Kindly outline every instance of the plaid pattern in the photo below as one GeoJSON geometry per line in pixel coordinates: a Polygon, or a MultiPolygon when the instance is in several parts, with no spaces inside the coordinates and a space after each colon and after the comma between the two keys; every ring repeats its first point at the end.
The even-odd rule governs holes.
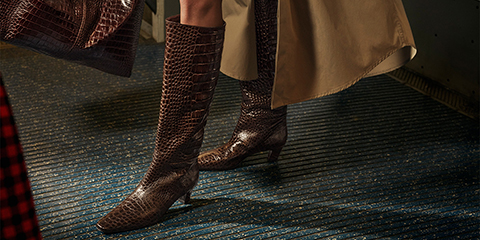
{"type": "Polygon", "coordinates": [[[0,74],[0,121],[1,125],[0,152],[1,159],[0,174],[0,226],[1,228],[0,239],[4,240],[11,239],[42,239],[36,216],[30,185],[28,178],[22,150],[14,120],[12,111],[8,101],[8,97],[3,84],[1,73],[0,74]]]}

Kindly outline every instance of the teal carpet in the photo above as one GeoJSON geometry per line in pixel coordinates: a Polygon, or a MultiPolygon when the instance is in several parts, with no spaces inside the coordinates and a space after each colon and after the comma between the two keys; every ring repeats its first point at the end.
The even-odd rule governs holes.
{"type": "MultiPolygon", "coordinates": [[[[105,236],[95,228],[95,222],[122,201],[135,187],[148,167],[153,151],[161,89],[161,76],[163,60],[163,45],[142,42],[131,78],[122,78],[18,48],[0,50],[0,66],[13,108],[24,150],[42,234],[45,239],[319,239],[480,239],[479,126],[477,122],[448,108],[384,75],[364,79],[349,89],[333,95],[289,106],[288,113],[289,139],[277,163],[266,163],[266,153],[257,154],[245,160],[239,169],[216,172],[201,172],[200,181],[194,191],[191,205],[174,204],[161,223],[144,229],[105,236]]],[[[229,139],[239,113],[240,96],[237,81],[221,75],[206,130],[203,150],[214,148],[229,139]]]]}

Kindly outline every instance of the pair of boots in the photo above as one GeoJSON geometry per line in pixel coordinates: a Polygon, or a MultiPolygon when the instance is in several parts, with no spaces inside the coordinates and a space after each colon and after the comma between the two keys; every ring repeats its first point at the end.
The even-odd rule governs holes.
{"type": "MultiPolygon", "coordinates": [[[[220,148],[198,155],[203,138],[204,128],[218,77],[224,36],[224,26],[217,28],[206,28],[183,25],[179,23],[179,15],[166,20],[166,35],[164,73],[161,102],[155,149],[152,162],[144,177],[134,191],[119,205],[97,223],[97,227],[106,234],[142,228],[157,223],[173,203],[178,200],[188,203],[191,192],[198,180],[200,170],[221,170],[234,168],[247,156],[260,151],[272,150],[268,160],[276,160],[287,138],[286,125],[286,107],[271,110],[270,105],[274,73],[275,51],[275,35],[267,34],[264,43],[259,43],[258,49],[262,49],[259,58],[259,79],[252,81],[240,81],[242,92],[241,114],[236,128],[230,141],[220,148]]],[[[259,31],[266,28],[256,27],[259,31]]]]}

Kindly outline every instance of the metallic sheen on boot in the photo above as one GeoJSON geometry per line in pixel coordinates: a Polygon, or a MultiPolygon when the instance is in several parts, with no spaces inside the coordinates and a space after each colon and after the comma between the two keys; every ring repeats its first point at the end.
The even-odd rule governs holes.
{"type": "Polygon", "coordinates": [[[258,79],[250,81],[240,81],[242,96],[241,113],[236,127],[230,140],[224,145],[216,149],[211,150],[201,154],[198,159],[200,170],[223,170],[232,169],[238,166],[243,159],[255,153],[263,151],[271,151],[268,158],[269,161],[276,161],[287,139],[286,110],[286,106],[271,110],[271,96],[274,79],[275,67],[276,43],[276,20],[277,0],[255,0],[255,6],[257,49],[258,79]]]}
{"type": "Polygon", "coordinates": [[[156,143],[152,162],[144,177],[131,195],[97,223],[97,227],[105,233],[112,233],[142,228],[159,222],[173,203],[178,200],[189,200],[190,193],[198,181],[199,171],[197,159],[203,138],[203,132],[217,80],[219,71],[221,54],[223,45],[224,26],[217,28],[206,28],[183,25],[179,23],[179,15],[167,19],[166,24],[167,33],[166,37],[164,71],[162,93],[156,143]]]}

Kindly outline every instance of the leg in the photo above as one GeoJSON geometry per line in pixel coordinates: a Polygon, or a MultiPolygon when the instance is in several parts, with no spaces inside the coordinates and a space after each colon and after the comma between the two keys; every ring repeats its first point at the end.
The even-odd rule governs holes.
{"type": "Polygon", "coordinates": [[[180,10],[181,8],[180,17],[180,23],[187,25],[203,27],[218,27],[223,25],[222,10],[222,0],[180,0],[180,10]]]}
{"type": "Polygon", "coordinates": [[[257,46],[258,79],[250,81],[240,81],[240,85],[242,93],[241,113],[237,125],[229,142],[219,148],[203,153],[199,157],[198,161],[201,170],[223,170],[235,168],[244,159],[250,155],[262,151],[270,151],[269,161],[274,161],[278,158],[279,154],[285,143],[287,138],[286,115],[286,106],[271,110],[271,94],[273,85],[275,70],[276,40],[277,27],[276,20],[277,0],[255,0],[255,19],[257,46]]]}
{"type": "Polygon", "coordinates": [[[164,214],[173,203],[178,200],[188,201],[190,193],[198,181],[199,173],[197,159],[203,138],[203,133],[219,72],[221,54],[223,45],[224,25],[213,27],[201,27],[181,24],[179,15],[167,19],[166,24],[167,33],[166,38],[162,93],[156,143],[152,162],[144,177],[134,191],[119,205],[97,223],[97,228],[106,233],[112,233],[142,228],[159,222],[164,214]]]}

